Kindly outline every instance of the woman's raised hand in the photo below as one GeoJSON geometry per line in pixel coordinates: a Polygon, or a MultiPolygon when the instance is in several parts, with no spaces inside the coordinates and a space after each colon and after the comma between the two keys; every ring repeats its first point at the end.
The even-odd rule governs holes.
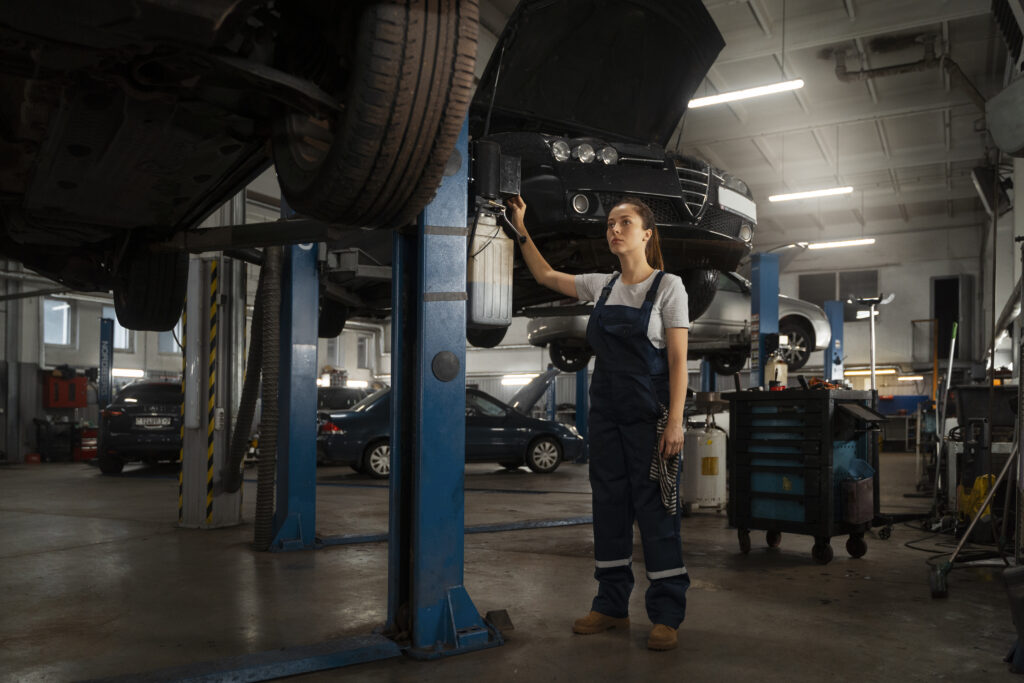
{"type": "Polygon", "coordinates": [[[515,228],[524,235],[528,236],[529,234],[525,227],[524,219],[526,208],[526,204],[521,196],[517,195],[509,199],[506,202],[508,208],[506,215],[515,228]]]}

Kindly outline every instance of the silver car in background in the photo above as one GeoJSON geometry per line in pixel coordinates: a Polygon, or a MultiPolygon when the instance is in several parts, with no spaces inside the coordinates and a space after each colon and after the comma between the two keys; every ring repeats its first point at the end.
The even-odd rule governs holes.
{"type": "MultiPolygon", "coordinates": [[[[718,290],[710,306],[697,320],[691,322],[688,350],[690,359],[706,357],[718,374],[730,374],[740,371],[747,362],[750,347],[751,283],[737,273],[720,273],[718,283],[718,290]]],[[[806,364],[813,352],[823,350],[828,345],[831,335],[830,325],[823,309],[815,304],[779,294],[779,334],[788,336],[788,345],[779,350],[790,371],[798,370],[806,364]]],[[[548,346],[552,363],[563,371],[574,372],[586,366],[593,354],[586,342],[587,315],[558,315],[558,306],[551,307],[552,314],[531,318],[527,330],[529,343],[536,346],[548,346]]],[[[534,308],[535,314],[542,309],[534,308]]]]}

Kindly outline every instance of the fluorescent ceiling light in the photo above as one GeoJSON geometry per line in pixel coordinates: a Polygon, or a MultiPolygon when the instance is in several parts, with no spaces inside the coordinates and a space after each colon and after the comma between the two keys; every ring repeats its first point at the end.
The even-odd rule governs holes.
{"type": "Polygon", "coordinates": [[[502,378],[501,383],[504,386],[520,386],[528,384],[533,379],[539,375],[535,373],[533,374],[514,374],[506,375],[502,378]]]}
{"type": "Polygon", "coordinates": [[[816,242],[807,243],[807,249],[824,249],[846,247],[871,245],[875,243],[875,238],[862,238],[860,239],[840,240],[836,241],[816,242]]]}
{"type": "Polygon", "coordinates": [[[740,100],[799,89],[804,86],[804,82],[801,78],[789,81],[781,82],[768,85],[755,87],[741,90],[722,93],[716,95],[693,99],[689,103],[689,108],[697,108],[717,104],[740,100]]]}
{"type": "Polygon", "coordinates": [[[898,381],[921,381],[925,378],[921,375],[905,375],[897,377],[898,381]]]}
{"type": "Polygon", "coordinates": [[[842,186],[829,188],[776,195],[770,195],[768,198],[770,202],[779,202],[813,198],[831,196],[849,194],[853,192],[853,186],[842,186]]]}
{"type": "MultiPolygon", "coordinates": [[[[848,370],[844,371],[844,376],[870,376],[871,372],[869,369],[863,369],[861,370],[848,370]]],[[[875,375],[895,375],[897,372],[895,368],[880,368],[875,370],[875,375]]]]}
{"type": "MultiPolygon", "coordinates": [[[[856,312],[856,319],[867,319],[871,312],[867,310],[861,310],[856,312]]],[[[874,315],[877,316],[880,312],[876,309],[874,312],[874,315]]]]}
{"type": "Polygon", "coordinates": [[[138,378],[143,378],[145,374],[144,370],[138,369],[114,368],[110,371],[113,377],[138,378]]]}
{"type": "Polygon", "coordinates": [[[368,381],[364,380],[347,380],[346,387],[351,388],[367,388],[369,385],[368,381]]]}

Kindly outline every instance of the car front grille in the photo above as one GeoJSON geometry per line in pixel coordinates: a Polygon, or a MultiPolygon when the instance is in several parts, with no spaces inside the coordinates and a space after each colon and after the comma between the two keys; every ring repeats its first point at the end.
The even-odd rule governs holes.
{"type": "MultiPolygon", "coordinates": [[[[671,223],[679,223],[681,219],[678,211],[671,200],[661,197],[637,194],[630,196],[635,196],[643,201],[653,212],[656,222],[660,224],[671,223]]],[[[598,198],[606,213],[627,195],[614,193],[598,192],[598,198]]]]}
{"type": "Polygon", "coordinates": [[[710,177],[710,168],[707,163],[688,157],[681,157],[676,159],[676,170],[681,190],[689,216],[690,220],[695,221],[699,218],[708,200],[710,177]]]}

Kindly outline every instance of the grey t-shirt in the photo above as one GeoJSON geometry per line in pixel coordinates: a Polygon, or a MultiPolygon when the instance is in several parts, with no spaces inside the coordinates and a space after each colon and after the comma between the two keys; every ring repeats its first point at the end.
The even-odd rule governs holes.
{"type": "MultiPolygon", "coordinates": [[[[688,295],[680,277],[667,272],[662,279],[654,303],[648,328],[648,336],[655,348],[665,348],[665,328],[689,328],[688,307],[688,295]]],[[[637,284],[627,285],[622,282],[621,277],[617,279],[606,302],[607,305],[619,305],[640,308],[655,278],[657,270],[645,280],[637,284]]],[[[575,284],[579,301],[596,301],[604,287],[614,274],[589,273],[575,275],[575,284]]]]}

